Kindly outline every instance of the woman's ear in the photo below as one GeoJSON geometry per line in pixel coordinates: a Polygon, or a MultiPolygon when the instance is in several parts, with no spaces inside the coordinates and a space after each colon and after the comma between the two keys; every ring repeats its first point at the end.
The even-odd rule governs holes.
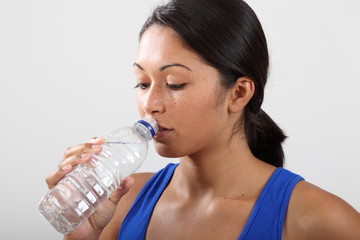
{"type": "Polygon", "coordinates": [[[245,76],[237,79],[235,84],[234,85],[229,91],[230,91],[229,96],[230,96],[229,107],[229,112],[234,112],[232,113],[240,112],[246,105],[249,102],[253,95],[255,90],[255,85],[253,80],[245,76]]]}

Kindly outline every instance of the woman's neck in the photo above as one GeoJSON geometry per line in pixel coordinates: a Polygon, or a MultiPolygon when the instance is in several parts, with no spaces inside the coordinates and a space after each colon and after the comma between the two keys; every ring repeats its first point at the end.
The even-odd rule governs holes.
{"type": "Polygon", "coordinates": [[[204,150],[190,156],[180,158],[180,165],[176,171],[173,178],[174,182],[180,189],[184,189],[184,194],[189,194],[188,198],[199,196],[209,196],[216,197],[220,196],[224,197],[233,198],[250,194],[255,185],[260,183],[263,177],[265,182],[268,177],[275,168],[259,160],[253,156],[244,138],[236,137],[224,146],[213,146],[207,150],[204,150]]]}

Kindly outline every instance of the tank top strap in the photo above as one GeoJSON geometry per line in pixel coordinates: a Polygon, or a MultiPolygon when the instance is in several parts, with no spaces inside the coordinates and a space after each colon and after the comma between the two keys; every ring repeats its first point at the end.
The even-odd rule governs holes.
{"type": "Polygon", "coordinates": [[[128,213],[124,219],[119,232],[118,236],[118,240],[130,240],[128,239],[137,240],[143,240],[145,239],[147,227],[151,216],[157,202],[170,181],[175,170],[178,164],[169,163],[166,167],[159,171],[149,179],[140,192],[136,198],[128,213]]]}
{"type": "Polygon", "coordinates": [[[249,218],[238,240],[281,240],[284,220],[287,210],[288,204],[293,190],[298,181],[303,180],[303,178],[281,167],[276,169],[267,182],[264,187],[253,208],[249,218]]]}

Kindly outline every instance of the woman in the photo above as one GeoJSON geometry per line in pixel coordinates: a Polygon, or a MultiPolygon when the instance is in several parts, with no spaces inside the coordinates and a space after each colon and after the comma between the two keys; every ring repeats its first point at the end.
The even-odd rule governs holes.
{"type": "MultiPolygon", "coordinates": [[[[140,117],[151,116],[159,123],[161,129],[154,138],[155,149],[161,156],[179,158],[180,165],[170,164],[156,174],[140,173],[126,179],[102,206],[80,227],[65,237],[65,239],[257,239],[350,239],[360,239],[360,214],[341,199],[305,181],[301,177],[282,168],[284,155],[281,145],[285,137],[282,131],[261,108],[267,76],[269,61],[265,36],[256,15],[245,2],[238,0],[173,0],[155,10],[141,30],[138,53],[134,66],[137,83],[137,100],[140,117]]],[[[76,165],[90,160],[92,155],[100,152],[104,138],[94,138],[90,142],[69,148],[57,170],[46,179],[50,189],[76,165]]]]}

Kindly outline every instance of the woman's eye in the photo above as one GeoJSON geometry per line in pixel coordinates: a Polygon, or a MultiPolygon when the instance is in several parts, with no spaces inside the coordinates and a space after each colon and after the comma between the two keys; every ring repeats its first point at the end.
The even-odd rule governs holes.
{"type": "Polygon", "coordinates": [[[147,83],[138,83],[134,88],[146,89],[147,88],[151,85],[147,83]]]}
{"type": "Polygon", "coordinates": [[[183,89],[186,84],[184,83],[182,84],[167,84],[168,87],[172,90],[179,90],[183,89]]]}

